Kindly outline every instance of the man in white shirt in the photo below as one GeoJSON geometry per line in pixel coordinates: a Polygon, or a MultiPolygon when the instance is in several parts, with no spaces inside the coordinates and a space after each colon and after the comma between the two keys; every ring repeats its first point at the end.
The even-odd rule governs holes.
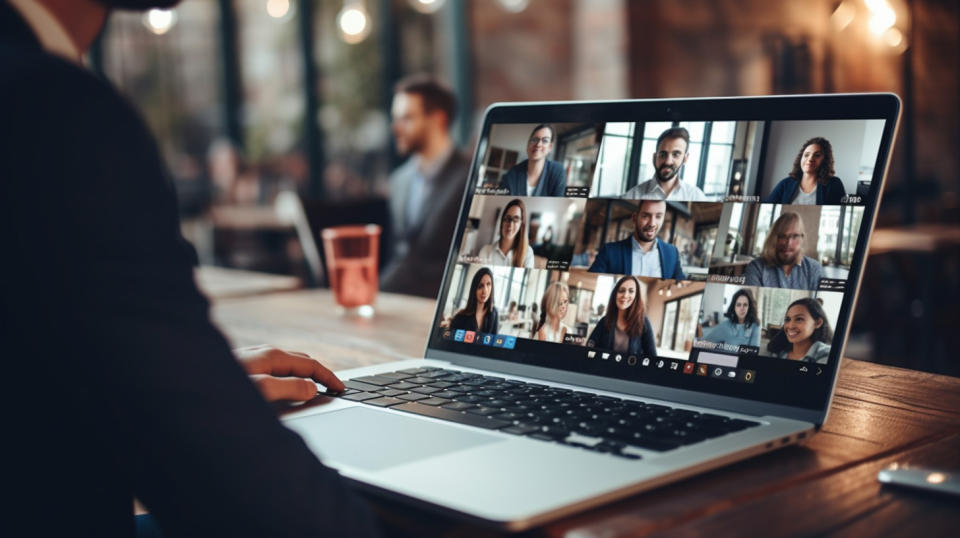
{"type": "Polygon", "coordinates": [[[686,183],[681,180],[679,176],[680,169],[687,161],[689,157],[689,133],[684,127],[673,127],[666,130],[658,137],[657,150],[653,157],[653,161],[655,168],[655,177],[640,183],[625,192],[622,197],[629,199],[646,199],[680,201],[707,201],[706,195],[695,185],[686,183]]]}

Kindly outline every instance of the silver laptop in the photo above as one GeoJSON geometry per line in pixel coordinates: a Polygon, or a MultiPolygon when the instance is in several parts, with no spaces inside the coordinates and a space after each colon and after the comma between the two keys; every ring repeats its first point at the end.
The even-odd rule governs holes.
{"type": "Polygon", "coordinates": [[[487,109],[465,190],[425,356],[417,359],[339,372],[349,386],[344,394],[285,417],[286,425],[299,433],[322,460],[364,489],[441,509],[510,530],[519,530],[808,439],[826,420],[859,285],[900,112],[899,98],[890,94],[498,104],[487,109]]]}

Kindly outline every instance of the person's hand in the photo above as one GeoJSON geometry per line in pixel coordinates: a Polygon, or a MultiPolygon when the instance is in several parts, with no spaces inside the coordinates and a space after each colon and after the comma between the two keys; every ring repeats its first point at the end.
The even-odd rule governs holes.
{"type": "Polygon", "coordinates": [[[332,392],[339,392],[345,389],[343,382],[338,379],[335,374],[316,360],[303,353],[281,350],[264,345],[237,349],[234,352],[241,364],[264,398],[268,401],[306,401],[316,397],[318,390],[314,381],[319,382],[332,392]]]}

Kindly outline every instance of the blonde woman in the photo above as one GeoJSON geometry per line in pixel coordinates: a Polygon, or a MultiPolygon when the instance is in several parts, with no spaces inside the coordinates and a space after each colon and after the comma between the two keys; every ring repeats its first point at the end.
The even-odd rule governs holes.
{"type": "Polygon", "coordinates": [[[533,333],[536,340],[562,343],[569,329],[562,321],[567,313],[569,302],[569,287],[565,284],[556,280],[548,286],[541,301],[541,317],[533,333]]]}

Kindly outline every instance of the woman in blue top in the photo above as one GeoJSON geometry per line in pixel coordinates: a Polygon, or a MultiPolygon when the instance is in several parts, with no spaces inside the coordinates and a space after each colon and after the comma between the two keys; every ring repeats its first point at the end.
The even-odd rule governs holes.
{"type": "Polygon", "coordinates": [[[641,288],[636,277],[627,275],[621,278],[617,283],[610,297],[605,316],[597,325],[589,336],[587,346],[609,349],[642,357],[657,358],[656,344],[651,324],[646,316],[642,299],[639,295],[641,288]]]}
{"type": "Polygon", "coordinates": [[[769,195],[764,199],[764,203],[771,203],[805,205],[840,204],[846,194],[842,181],[835,176],[833,151],[830,142],[821,136],[806,140],[794,161],[793,168],[788,177],[780,181],[769,195]]]}
{"type": "Polygon", "coordinates": [[[760,338],[760,325],[757,313],[756,303],[749,289],[742,288],[734,294],[733,299],[725,314],[725,318],[716,326],[708,330],[704,339],[710,342],[734,345],[759,346],[760,338]]]}

